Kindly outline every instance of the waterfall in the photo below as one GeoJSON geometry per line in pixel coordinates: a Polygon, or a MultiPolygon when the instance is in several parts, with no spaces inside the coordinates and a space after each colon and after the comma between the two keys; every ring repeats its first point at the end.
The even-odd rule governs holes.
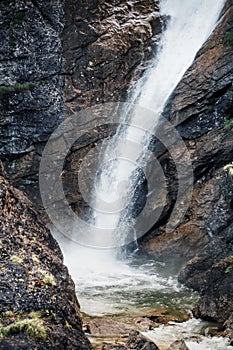
{"type": "MultiPolygon", "coordinates": [[[[106,149],[101,154],[100,165],[96,178],[92,195],[93,216],[91,220],[92,226],[91,232],[83,231],[89,245],[100,248],[119,246],[125,244],[125,237],[133,227],[134,221],[132,214],[132,203],[139,186],[137,180],[142,178],[138,168],[148,161],[144,154],[150,141],[150,134],[132,126],[136,124],[145,125],[145,129],[155,129],[167,100],[177,84],[193,61],[197,52],[210,35],[214,29],[225,1],[221,0],[160,0],[161,14],[168,17],[168,22],[159,45],[158,53],[142,77],[131,89],[129,103],[125,108],[120,108],[121,115],[120,119],[121,123],[115,135],[108,143],[106,149]],[[134,104],[142,108],[134,108],[134,104]]],[[[169,304],[160,304],[169,307],[176,291],[179,303],[184,304],[180,294],[180,288],[177,284],[174,271],[169,279],[167,272],[162,273],[164,266],[159,266],[157,261],[148,261],[130,262],[116,259],[112,250],[91,249],[84,246],[82,248],[57,232],[53,232],[60,243],[65,257],[65,261],[75,281],[84,313],[101,315],[105,313],[128,312],[130,303],[133,308],[138,308],[138,294],[142,303],[142,307],[152,307],[157,300],[159,304],[164,295],[169,304]],[[142,298],[148,301],[145,305],[142,298]]],[[[129,241],[133,241],[137,234],[132,229],[129,241]]]]}
{"type": "Polygon", "coordinates": [[[156,57],[141,79],[131,90],[129,103],[133,106],[123,111],[121,119],[122,123],[127,122],[127,127],[121,125],[101,156],[100,168],[95,181],[92,205],[94,209],[93,218],[94,225],[91,239],[97,247],[104,247],[119,246],[134,240],[138,235],[133,231],[134,221],[131,215],[135,190],[138,185],[140,162],[145,162],[145,151],[150,141],[151,135],[133,126],[135,122],[141,124],[146,123],[146,130],[154,130],[167,100],[187,69],[193,61],[197,52],[213,31],[225,1],[221,0],[216,1],[210,0],[161,0],[161,14],[167,16],[168,20],[167,27],[163,34],[156,57]],[[129,141],[140,146],[130,148],[130,162],[126,155],[126,145],[129,141]],[[133,107],[135,103],[140,106],[154,111],[153,114],[133,107]]]}

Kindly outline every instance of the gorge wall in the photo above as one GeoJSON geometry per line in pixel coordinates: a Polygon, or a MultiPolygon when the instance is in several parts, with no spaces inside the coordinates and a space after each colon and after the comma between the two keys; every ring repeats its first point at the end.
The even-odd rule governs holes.
{"type": "MultiPolygon", "coordinates": [[[[38,173],[40,158],[45,144],[51,134],[67,115],[94,104],[109,101],[115,101],[125,98],[126,92],[134,76],[139,76],[145,68],[144,62],[154,54],[163,22],[159,14],[157,0],[139,1],[115,1],[108,4],[104,1],[48,1],[44,2],[35,0],[11,1],[5,0],[0,3],[0,17],[1,21],[0,32],[2,40],[1,54],[0,89],[0,114],[1,118],[0,139],[0,158],[3,162],[6,174],[14,185],[25,192],[37,207],[42,207],[38,187],[38,173]]],[[[74,158],[80,159],[82,154],[77,154],[74,158]]],[[[76,148],[83,148],[83,144],[76,148]]],[[[89,143],[96,141],[92,139],[89,143]]]]}
{"type": "Polygon", "coordinates": [[[0,176],[0,215],[1,225],[0,236],[1,258],[0,283],[0,298],[1,302],[0,311],[0,349],[23,349],[27,350],[36,349],[81,349],[86,350],[91,349],[91,345],[83,333],[78,302],[76,298],[74,284],[69,275],[67,269],[63,264],[63,258],[59,247],[42,221],[38,213],[23,193],[10,185],[4,178],[0,176]]]}
{"type": "MultiPolygon", "coordinates": [[[[68,116],[82,109],[98,103],[125,100],[128,88],[132,82],[140,77],[150,59],[155,53],[160,34],[165,20],[159,15],[157,0],[135,1],[115,0],[110,3],[103,1],[80,1],[2,0],[0,4],[0,33],[2,40],[0,55],[0,157],[3,164],[2,175],[9,178],[14,186],[23,190],[39,209],[41,204],[38,186],[38,169],[43,148],[52,132],[68,116]]],[[[232,179],[233,145],[233,121],[232,117],[233,101],[232,77],[233,73],[232,53],[233,43],[233,5],[231,0],[226,2],[220,21],[214,33],[198,53],[192,65],[176,88],[163,113],[177,128],[184,140],[192,158],[195,179],[192,203],[183,222],[175,231],[166,234],[165,227],[176,198],[176,170],[169,154],[160,149],[155,151],[167,177],[169,190],[168,203],[159,222],[139,242],[140,249],[157,257],[180,256],[187,260],[193,258],[181,273],[180,280],[198,290],[202,296],[198,309],[201,316],[222,321],[229,319],[228,323],[232,324],[232,312],[231,295],[227,287],[232,280],[231,257],[231,239],[233,211],[233,183],[232,179]],[[202,285],[203,278],[208,282],[202,285]]],[[[40,231],[44,239],[41,248],[45,253],[45,259],[57,252],[59,258],[54,258],[56,263],[48,262],[53,270],[57,265],[65,275],[57,277],[59,289],[64,277],[70,291],[68,299],[73,301],[68,312],[76,316],[66,321],[80,331],[77,302],[74,298],[71,282],[63,265],[58,247],[41,223],[36,230],[30,220],[40,220],[34,210],[30,209],[30,218],[28,226],[36,237],[40,231]]],[[[63,185],[75,181],[74,173],[78,168],[82,158],[95,143],[111,134],[111,130],[105,129],[88,134],[73,147],[67,160],[63,185]]],[[[10,278],[12,271],[25,278],[26,272],[19,264],[20,259],[33,268],[34,261],[26,262],[24,254],[16,262],[9,262],[12,255],[18,257],[14,251],[23,250],[28,238],[21,238],[21,225],[17,220],[13,226],[16,233],[16,245],[10,242],[12,231],[5,240],[12,252],[4,246],[7,261],[4,279],[10,278]]],[[[4,220],[12,226],[13,212],[16,218],[23,217],[20,203],[27,200],[2,179],[1,185],[3,197],[16,205],[15,210],[4,203],[4,220]]],[[[6,304],[1,312],[14,312],[3,321],[7,326],[13,316],[17,323],[21,319],[20,308],[17,303],[15,310],[9,310],[6,304]]],[[[71,193],[68,200],[78,212],[82,203],[81,193],[71,193]]],[[[69,332],[73,338],[72,328],[66,327],[63,315],[58,320],[61,334],[69,332]]],[[[39,276],[35,288],[35,293],[39,293],[37,289],[47,293],[47,288],[39,276]]],[[[41,311],[40,307],[31,306],[22,311],[27,317],[30,312],[41,311]]],[[[16,341],[26,341],[20,334],[16,341]]],[[[22,204],[25,209],[32,204],[22,204]]],[[[54,291],[50,285],[49,294],[54,291]]],[[[11,294],[11,300],[18,300],[11,294]]]]}
{"type": "MultiPolygon", "coordinates": [[[[141,244],[142,249],[154,253],[159,256],[182,256],[186,258],[193,257],[207,243],[215,237],[232,222],[233,213],[232,208],[232,179],[229,169],[224,166],[231,164],[233,157],[233,128],[232,112],[233,102],[233,96],[232,79],[233,75],[232,52],[232,42],[233,10],[232,3],[228,2],[221,19],[215,31],[198,53],[192,65],[185,74],[173,93],[165,109],[164,114],[176,127],[185,142],[192,160],[194,175],[194,187],[192,203],[183,222],[174,232],[166,233],[163,225],[154,228],[148,235],[143,237],[141,244]]],[[[158,154],[160,161],[169,180],[170,202],[171,207],[176,197],[177,184],[174,166],[168,153],[158,154]]],[[[169,214],[169,209],[163,213],[165,220],[169,214]]]]}

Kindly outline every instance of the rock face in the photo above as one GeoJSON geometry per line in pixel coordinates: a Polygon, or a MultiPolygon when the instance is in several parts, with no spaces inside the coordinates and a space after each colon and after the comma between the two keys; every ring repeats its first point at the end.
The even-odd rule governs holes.
{"type": "Polygon", "coordinates": [[[203,318],[216,321],[223,322],[232,317],[233,313],[233,255],[233,224],[231,223],[228,227],[222,230],[221,234],[210,243],[197,256],[188,262],[188,263],[180,273],[179,280],[183,283],[199,292],[200,298],[197,309],[195,313],[203,318]]]}
{"type": "Polygon", "coordinates": [[[203,246],[230,224],[232,220],[232,186],[229,175],[227,175],[223,167],[232,162],[233,158],[233,121],[232,117],[233,101],[232,76],[233,78],[232,45],[233,9],[232,2],[228,2],[223,12],[221,20],[215,31],[197,55],[194,62],[176,88],[164,112],[165,116],[176,126],[180,134],[184,139],[193,163],[194,179],[194,186],[192,202],[184,219],[177,229],[171,232],[165,232],[165,226],[176,199],[177,183],[176,170],[170,156],[162,150],[156,153],[167,177],[169,194],[168,204],[164,211],[160,220],[155,226],[141,241],[141,248],[146,251],[162,257],[174,256],[174,260],[178,256],[182,256],[186,259],[191,258],[200,252],[203,246]]]}
{"type": "Polygon", "coordinates": [[[233,210],[233,195],[232,162],[233,153],[232,134],[232,102],[233,98],[232,87],[233,66],[231,58],[232,52],[232,43],[231,39],[233,24],[233,9],[232,2],[228,2],[221,22],[213,35],[199,53],[193,65],[175,91],[173,99],[169,106],[172,120],[179,125],[179,130],[184,137],[191,139],[193,134],[200,137],[195,141],[194,163],[197,180],[196,186],[200,188],[199,192],[194,191],[198,206],[198,211],[193,207],[196,219],[201,220],[204,226],[197,225],[197,230],[204,230],[210,236],[210,242],[184,267],[179,276],[179,280],[200,293],[200,299],[195,312],[196,316],[221,322],[227,321],[225,326],[233,329],[231,320],[233,311],[232,297],[233,289],[232,266],[233,238],[232,234],[233,210]],[[185,87],[189,85],[196,94],[185,94],[185,87]],[[185,95],[181,96],[182,90],[185,95]]]}
{"type": "MultiPolygon", "coordinates": [[[[65,79],[64,94],[67,109],[65,113],[75,115],[79,119],[79,110],[101,103],[110,102],[125,101],[127,92],[133,81],[141,76],[150,58],[155,55],[164,20],[160,15],[158,7],[159,1],[155,0],[138,1],[116,0],[108,3],[104,1],[80,1],[66,0],[65,5],[64,29],[62,35],[62,42],[64,61],[65,79]]],[[[81,163],[89,151],[105,138],[112,135],[115,131],[110,128],[104,127],[86,130],[81,139],[76,142],[67,158],[63,176],[64,189],[72,209],[78,214],[86,209],[86,203],[83,199],[78,186],[78,175],[81,163]]],[[[83,130],[82,124],[79,130],[83,130]]]]}
{"type": "MultiPolygon", "coordinates": [[[[3,0],[0,5],[0,33],[2,40],[0,56],[1,60],[0,81],[0,159],[3,161],[6,173],[14,185],[26,192],[29,197],[37,207],[42,207],[38,187],[38,176],[39,164],[43,148],[50,135],[63,120],[65,107],[63,95],[63,87],[67,107],[66,112],[71,112],[101,102],[118,100],[125,97],[128,88],[135,77],[140,76],[145,68],[144,64],[155,52],[158,39],[162,29],[163,22],[158,10],[158,0],[134,1],[121,0],[108,3],[104,1],[86,1],[60,0],[44,2],[40,0],[13,1],[3,0]]],[[[82,156],[78,153],[74,155],[74,162],[82,156]]],[[[74,198],[77,203],[79,198],[74,198]]]]}
{"type": "Polygon", "coordinates": [[[59,0],[44,2],[40,0],[14,1],[3,0],[0,5],[0,18],[1,24],[0,28],[1,44],[0,57],[1,61],[0,78],[0,156],[4,163],[6,172],[16,186],[24,190],[37,205],[39,203],[38,176],[39,160],[43,146],[53,131],[63,120],[62,69],[61,45],[59,35],[62,30],[63,3],[59,0]]]}
{"type": "Polygon", "coordinates": [[[103,320],[96,318],[98,319],[93,319],[88,325],[88,332],[92,335],[109,335],[114,336],[112,335],[117,335],[121,337],[126,336],[132,331],[132,327],[120,322],[115,321],[110,319],[103,319],[103,320]]]}
{"type": "Polygon", "coordinates": [[[66,82],[65,91],[67,106],[73,111],[103,102],[113,102],[123,99],[124,101],[127,90],[135,75],[140,75],[145,67],[143,63],[154,54],[160,33],[162,29],[162,21],[158,9],[158,0],[137,1],[117,0],[107,2],[102,0],[98,1],[65,0],[65,25],[62,37],[63,50],[65,61],[66,82]],[[140,70],[137,69],[140,64],[140,70]]]}
{"type": "Polygon", "coordinates": [[[226,121],[232,119],[232,101],[233,97],[232,86],[232,73],[233,69],[232,56],[232,43],[230,39],[232,34],[233,26],[233,10],[231,2],[226,8],[220,23],[210,38],[198,53],[194,62],[178,85],[171,97],[170,102],[167,106],[166,113],[169,113],[170,119],[175,125],[180,125],[178,129],[182,136],[189,139],[193,139],[199,137],[216,128],[223,126],[226,121]]]}
{"type": "Polygon", "coordinates": [[[81,349],[86,350],[91,349],[91,345],[82,331],[82,325],[79,313],[79,305],[76,298],[74,284],[69,275],[67,269],[63,264],[61,251],[49,232],[45,227],[38,214],[29,201],[22,193],[11,186],[4,178],[0,176],[0,215],[1,227],[0,234],[1,262],[0,279],[1,283],[0,294],[1,303],[0,308],[0,349],[4,350],[23,349],[27,350],[36,349],[81,349]]]}

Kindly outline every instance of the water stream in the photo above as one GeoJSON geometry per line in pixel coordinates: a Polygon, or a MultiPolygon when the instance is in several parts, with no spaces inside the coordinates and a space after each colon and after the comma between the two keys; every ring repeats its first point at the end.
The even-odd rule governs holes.
{"type": "MultiPolygon", "coordinates": [[[[157,262],[151,259],[136,254],[130,257],[117,259],[115,249],[101,250],[81,247],[55,234],[60,242],[65,256],[65,260],[75,281],[78,298],[83,312],[93,316],[124,314],[136,315],[145,310],[160,307],[165,307],[189,312],[196,300],[196,295],[177,283],[178,263],[169,264],[165,262],[157,262]]],[[[155,119],[147,121],[152,128],[156,127],[159,116],[168,98],[179,81],[192,62],[198,50],[213,31],[226,0],[161,0],[161,13],[170,17],[160,44],[158,54],[142,78],[132,89],[130,93],[130,102],[135,102],[144,107],[155,111],[155,119]]],[[[102,169],[95,185],[95,193],[93,193],[94,221],[97,229],[101,228],[110,232],[110,240],[114,239],[115,234],[121,222],[122,211],[120,210],[106,216],[103,209],[119,199],[118,184],[121,183],[121,193],[125,194],[118,203],[120,207],[124,207],[127,200],[131,199],[135,184],[130,183],[135,166],[118,160],[113,163],[105,162],[105,158],[116,148],[120,148],[119,154],[124,155],[124,140],[129,139],[144,147],[148,145],[149,140],[145,140],[145,134],[130,127],[126,128],[119,128],[111,144],[103,155],[102,169]]],[[[200,334],[203,324],[198,320],[191,320],[185,323],[163,327],[146,333],[164,350],[170,342],[181,337],[200,334]]],[[[205,337],[199,342],[187,341],[190,350],[209,349],[224,350],[233,348],[227,346],[227,340],[222,338],[210,339],[205,337]]],[[[134,121],[135,111],[131,110],[127,115],[128,124],[134,121]]],[[[140,158],[141,154],[136,152],[134,156],[135,162],[140,158]]],[[[121,121],[125,120],[124,114],[121,121]]],[[[145,114],[140,117],[145,119],[145,114]]]]}

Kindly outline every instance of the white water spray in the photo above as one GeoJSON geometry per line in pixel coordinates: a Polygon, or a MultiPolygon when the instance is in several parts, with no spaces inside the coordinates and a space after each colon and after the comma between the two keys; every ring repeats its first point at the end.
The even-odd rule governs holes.
{"type": "MultiPolygon", "coordinates": [[[[161,10],[162,14],[169,16],[167,27],[162,37],[158,53],[152,65],[132,90],[130,102],[138,104],[155,111],[154,115],[158,117],[171,93],[193,60],[197,52],[213,30],[216,24],[225,0],[161,0],[161,10]]],[[[98,313],[111,311],[106,309],[106,297],[109,305],[116,306],[119,312],[126,312],[130,297],[128,293],[125,299],[116,300],[116,296],[120,294],[120,290],[132,290],[130,296],[134,296],[133,286],[140,289],[140,295],[143,299],[143,289],[146,284],[145,293],[148,286],[148,266],[140,266],[140,274],[138,271],[138,267],[134,268],[116,260],[111,251],[84,248],[58,237],[64,252],[65,260],[75,281],[77,281],[77,291],[84,291],[81,301],[81,305],[85,305],[85,297],[88,312],[91,313],[90,306],[90,299],[96,298],[96,294],[105,292],[104,298],[99,301],[98,313]]],[[[111,206],[112,202],[118,201],[118,208],[123,207],[130,196],[129,192],[134,190],[129,182],[132,173],[135,169],[135,165],[124,160],[114,161],[115,153],[123,159],[125,150],[124,144],[126,139],[130,139],[139,145],[146,146],[149,140],[145,140],[145,134],[129,126],[127,130],[119,128],[103,157],[102,167],[99,172],[103,174],[95,185],[95,191],[93,201],[96,210],[94,214],[96,227],[107,229],[109,244],[114,237],[114,233],[122,215],[121,210],[112,214],[105,214],[102,210],[104,205],[111,206]],[[111,152],[113,161],[111,166],[105,162],[111,152]]],[[[169,281],[165,278],[151,271],[150,290],[160,291],[163,285],[166,291],[173,291],[178,288],[174,278],[169,281]]],[[[134,125],[134,118],[142,118],[151,128],[155,127],[158,119],[147,120],[145,115],[139,115],[131,113],[129,120],[134,125]]],[[[136,163],[140,155],[137,150],[133,156],[136,163]]],[[[97,241],[103,238],[97,236],[97,241]]],[[[126,115],[122,115],[123,122],[126,115]]]]}

